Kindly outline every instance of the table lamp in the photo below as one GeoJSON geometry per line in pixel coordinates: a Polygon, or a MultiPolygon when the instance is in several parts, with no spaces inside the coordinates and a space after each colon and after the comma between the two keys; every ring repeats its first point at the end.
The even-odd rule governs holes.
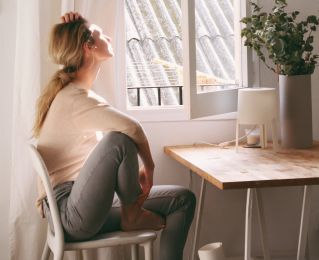
{"type": "Polygon", "coordinates": [[[244,88],[238,90],[238,110],[237,114],[236,135],[236,150],[238,150],[238,141],[239,131],[240,125],[258,125],[260,129],[260,144],[262,148],[267,148],[267,127],[270,126],[271,128],[273,145],[273,149],[277,151],[278,145],[277,131],[278,109],[278,101],[277,90],[274,88],[244,88]]]}

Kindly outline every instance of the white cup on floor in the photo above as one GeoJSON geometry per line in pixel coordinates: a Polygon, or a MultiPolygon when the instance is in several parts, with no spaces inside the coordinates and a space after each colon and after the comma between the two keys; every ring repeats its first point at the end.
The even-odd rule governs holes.
{"type": "Polygon", "coordinates": [[[226,260],[223,250],[222,243],[220,242],[214,242],[216,243],[211,243],[204,246],[199,249],[198,252],[200,260],[226,260]]]}

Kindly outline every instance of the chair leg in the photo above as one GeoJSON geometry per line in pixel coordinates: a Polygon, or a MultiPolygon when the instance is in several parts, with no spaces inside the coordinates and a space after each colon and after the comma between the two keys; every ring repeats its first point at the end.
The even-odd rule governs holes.
{"type": "Polygon", "coordinates": [[[145,256],[145,260],[153,260],[153,241],[148,241],[150,242],[147,242],[142,245],[144,248],[145,256]]]}
{"type": "Polygon", "coordinates": [[[137,260],[139,259],[139,255],[138,246],[137,244],[132,244],[131,246],[131,250],[132,260],[137,260]]]}
{"type": "Polygon", "coordinates": [[[51,250],[50,249],[47,242],[46,242],[43,250],[41,260],[48,260],[50,255],[51,250]]]}
{"type": "Polygon", "coordinates": [[[53,252],[54,255],[53,260],[63,260],[64,252],[63,250],[59,251],[61,250],[58,251],[57,249],[57,252],[53,252]]]}
{"type": "Polygon", "coordinates": [[[78,250],[75,252],[76,260],[81,260],[82,259],[81,256],[81,250],[78,250]]]}

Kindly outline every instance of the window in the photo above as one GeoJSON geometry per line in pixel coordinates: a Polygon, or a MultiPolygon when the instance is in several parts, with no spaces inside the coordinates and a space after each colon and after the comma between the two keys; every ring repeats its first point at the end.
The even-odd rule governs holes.
{"type": "Polygon", "coordinates": [[[237,111],[237,99],[238,89],[247,85],[247,53],[241,42],[240,33],[240,17],[245,15],[246,5],[245,1],[229,0],[196,0],[194,1],[184,1],[184,13],[188,13],[188,37],[190,40],[184,45],[189,59],[183,62],[189,69],[190,78],[184,81],[185,84],[189,83],[190,99],[190,117],[195,118],[222,114],[237,111]],[[196,60],[196,66],[194,69],[191,61],[196,60]]]}
{"type": "Polygon", "coordinates": [[[234,0],[195,0],[195,25],[196,47],[196,71],[197,93],[201,93],[229,89],[238,88],[239,82],[236,72],[235,59],[235,43],[234,20],[234,0]]]}
{"type": "Polygon", "coordinates": [[[190,105],[190,114],[195,117],[228,112],[236,110],[237,100],[237,89],[243,85],[242,67],[246,64],[242,59],[243,55],[239,33],[239,23],[241,7],[237,0],[150,0],[125,0],[124,6],[126,50],[125,57],[125,89],[127,100],[127,111],[169,110],[170,115],[173,110],[185,110],[190,105]]]}
{"type": "Polygon", "coordinates": [[[128,106],[158,106],[183,105],[182,91],[183,85],[183,64],[182,51],[181,0],[158,1],[134,0],[125,0],[126,38],[126,74],[127,84],[128,106]]]}

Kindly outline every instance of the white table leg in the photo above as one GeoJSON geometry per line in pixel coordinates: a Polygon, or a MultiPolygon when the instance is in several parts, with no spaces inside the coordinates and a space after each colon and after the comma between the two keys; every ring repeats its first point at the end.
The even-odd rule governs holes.
{"type": "Polygon", "coordinates": [[[252,260],[251,257],[251,237],[252,219],[252,213],[253,197],[253,193],[252,195],[253,190],[250,188],[248,188],[247,191],[246,209],[245,226],[245,246],[244,259],[247,260],[252,260]]]}
{"type": "Polygon", "coordinates": [[[305,258],[306,243],[307,237],[309,220],[310,214],[311,194],[312,189],[311,186],[304,185],[304,189],[303,196],[303,200],[301,216],[301,220],[299,238],[298,243],[297,260],[304,260],[305,258]]]}
{"type": "Polygon", "coordinates": [[[201,215],[204,202],[205,191],[206,185],[204,177],[203,179],[202,177],[201,186],[199,201],[198,208],[196,216],[195,228],[193,245],[192,254],[192,258],[190,259],[194,260],[197,259],[197,248],[198,240],[200,229],[201,219],[201,215]]]}
{"type": "Polygon", "coordinates": [[[268,237],[266,227],[266,223],[264,214],[264,210],[260,190],[256,189],[253,189],[254,191],[255,198],[257,209],[258,218],[259,222],[261,242],[264,256],[264,260],[269,260],[272,258],[270,258],[268,242],[268,237]]]}

